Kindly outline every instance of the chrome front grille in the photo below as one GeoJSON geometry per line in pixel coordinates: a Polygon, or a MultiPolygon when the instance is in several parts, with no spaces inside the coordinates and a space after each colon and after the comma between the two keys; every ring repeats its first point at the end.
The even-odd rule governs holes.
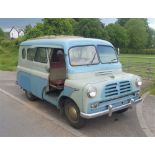
{"type": "Polygon", "coordinates": [[[112,83],[114,84],[110,84],[106,85],[105,90],[105,97],[110,97],[111,96],[118,95],[117,83],[112,83]]]}
{"type": "Polygon", "coordinates": [[[131,90],[131,85],[129,81],[121,81],[123,82],[119,82],[120,94],[127,93],[125,92],[130,92],[131,90]]]}
{"type": "Polygon", "coordinates": [[[118,95],[122,95],[131,91],[131,85],[129,81],[120,81],[122,82],[113,83],[106,85],[105,88],[104,93],[106,94],[103,96],[108,97],[112,97],[118,95]]]}

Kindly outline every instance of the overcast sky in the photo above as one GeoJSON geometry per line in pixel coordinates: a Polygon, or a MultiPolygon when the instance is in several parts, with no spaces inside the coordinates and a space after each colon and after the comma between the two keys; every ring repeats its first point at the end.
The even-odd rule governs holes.
{"type": "MultiPolygon", "coordinates": [[[[27,25],[31,24],[33,27],[36,23],[41,22],[41,18],[0,18],[0,27],[5,31],[9,31],[11,27],[16,26],[21,27],[25,27],[27,25]]],[[[110,23],[113,23],[118,19],[114,18],[103,18],[102,21],[104,23],[107,25],[110,23]]],[[[148,20],[149,26],[155,29],[155,18],[148,18],[148,20]]]]}

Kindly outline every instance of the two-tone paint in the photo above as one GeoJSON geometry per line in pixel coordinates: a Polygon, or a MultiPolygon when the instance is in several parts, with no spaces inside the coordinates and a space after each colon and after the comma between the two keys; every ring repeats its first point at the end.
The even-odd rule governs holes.
{"type": "Polygon", "coordinates": [[[113,47],[113,45],[106,41],[98,39],[78,38],[71,38],[69,39],[44,39],[32,40],[26,41],[21,43],[19,50],[19,57],[17,71],[17,82],[19,86],[23,89],[28,91],[39,98],[47,101],[53,104],[58,108],[62,107],[60,105],[63,101],[63,99],[68,98],[72,99],[76,103],[79,108],[82,117],[87,118],[91,118],[106,114],[110,112],[110,106],[115,111],[128,107],[132,101],[133,104],[141,100],[140,95],[140,88],[136,84],[136,80],[141,78],[135,75],[126,73],[122,71],[122,66],[119,61],[115,63],[108,64],[104,64],[100,63],[95,65],[76,66],[71,66],[68,52],[70,48],[77,46],[92,45],[96,47],[100,45],[110,46],[113,47]],[[29,61],[26,59],[22,59],[22,50],[23,48],[27,49],[32,47],[41,47],[62,48],[64,49],[66,68],[66,78],[63,91],[61,93],[58,97],[52,97],[45,92],[48,88],[49,72],[49,58],[47,64],[44,64],[33,61],[29,61]],[[87,90],[89,86],[93,86],[97,89],[97,93],[96,97],[92,98],[88,97],[87,90]],[[113,95],[109,94],[107,97],[105,91],[112,85],[117,85],[115,90],[117,93],[113,95]],[[127,89],[128,85],[130,88],[128,91],[120,92],[120,89],[127,89]],[[91,105],[95,103],[97,104],[97,108],[92,108],[91,105]],[[126,88],[123,82],[127,84],[126,88]]]}

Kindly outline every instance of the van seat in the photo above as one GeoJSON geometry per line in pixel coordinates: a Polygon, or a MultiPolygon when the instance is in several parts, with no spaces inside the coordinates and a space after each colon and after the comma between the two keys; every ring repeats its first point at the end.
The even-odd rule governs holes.
{"type": "Polygon", "coordinates": [[[59,85],[64,85],[64,81],[66,80],[52,80],[51,79],[50,84],[59,85]]]}
{"type": "Polygon", "coordinates": [[[66,78],[66,69],[65,64],[64,55],[62,50],[57,50],[53,53],[52,57],[50,70],[50,80],[49,82],[50,86],[51,86],[57,89],[63,89],[65,80],[66,78]]]}
{"type": "Polygon", "coordinates": [[[58,79],[60,80],[50,80],[50,86],[51,86],[57,89],[63,89],[65,80],[64,80],[58,79]]]}

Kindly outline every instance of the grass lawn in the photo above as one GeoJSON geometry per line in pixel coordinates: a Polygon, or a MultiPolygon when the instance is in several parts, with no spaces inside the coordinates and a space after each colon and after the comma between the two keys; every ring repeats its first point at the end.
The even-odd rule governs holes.
{"type": "Polygon", "coordinates": [[[155,85],[153,86],[149,89],[150,93],[150,94],[155,95],[155,85]]]}
{"type": "Polygon", "coordinates": [[[127,72],[130,72],[134,74],[137,74],[146,79],[150,79],[155,80],[155,55],[143,55],[131,54],[133,55],[129,54],[122,54],[119,56],[120,62],[121,62],[123,66],[123,70],[127,72]]]}
{"type": "Polygon", "coordinates": [[[16,47],[10,47],[12,48],[8,47],[1,47],[0,45],[0,70],[7,70],[11,71],[16,70],[17,63],[18,55],[17,57],[18,53],[18,48],[16,47]]]}
{"type": "Polygon", "coordinates": [[[133,54],[120,54],[119,57],[121,62],[124,63],[131,61],[129,62],[135,62],[135,61],[143,63],[147,63],[152,62],[153,63],[154,62],[155,64],[155,55],[147,55],[133,54]]]}
{"type": "Polygon", "coordinates": [[[155,55],[145,55],[131,54],[122,54],[118,56],[120,57],[119,58],[121,62],[125,65],[133,64],[137,63],[141,65],[142,63],[143,65],[149,63],[154,63],[155,65],[155,55]]]}
{"type": "Polygon", "coordinates": [[[153,95],[155,95],[155,55],[147,55],[131,54],[121,54],[119,57],[121,64],[122,62],[123,68],[124,71],[139,75],[143,78],[147,80],[148,79],[150,79],[154,81],[154,84],[153,85],[148,87],[145,91],[151,91],[149,92],[153,95]]]}

